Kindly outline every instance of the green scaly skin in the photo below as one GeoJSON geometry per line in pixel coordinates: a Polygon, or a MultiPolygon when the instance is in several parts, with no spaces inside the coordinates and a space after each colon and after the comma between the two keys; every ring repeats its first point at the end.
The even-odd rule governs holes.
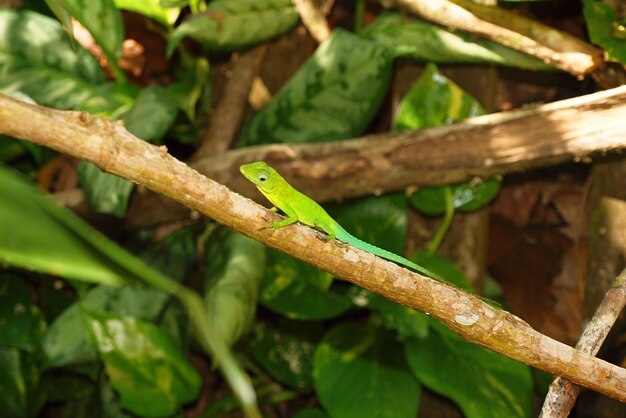
{"type": "Polygon", "coordinates": [[[287,217],[280,221],[270,224],[274,228],[280,228],[294,223],[298,221],[304,224],[320,230],[328,234],[328,240],[336,239],[362,250],[402,265],[428,276],[441,280],[436,274],[402,257],[358,239],[349,233],[340,225],[317,203],[291,186],[276,170],[263,161],[241,165],[240,171],[246,178],[256,185],[259,190],[274,206],[273,211],[277,208],[283,211],[287,217]]]}

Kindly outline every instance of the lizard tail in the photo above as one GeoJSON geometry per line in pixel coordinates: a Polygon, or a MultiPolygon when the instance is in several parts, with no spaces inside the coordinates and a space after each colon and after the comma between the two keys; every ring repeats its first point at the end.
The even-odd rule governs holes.
{"type": "Polygon", "coordinates": [[[401,256],[363,241],[347,232],[345,229],[341,228],[336,235],[336,239],[346,243],[359,249],[410,268],[422,274],[441,281],[442,280],[439,276],[425,268],[420,266],[401,256]]]}

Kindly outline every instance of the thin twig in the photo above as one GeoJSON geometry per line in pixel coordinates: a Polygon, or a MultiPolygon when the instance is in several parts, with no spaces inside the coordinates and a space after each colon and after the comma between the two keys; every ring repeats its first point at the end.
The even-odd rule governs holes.
{"type": "Polygon", "coordinates": [[[303,23],[313,38],[320,44],[330,37],[330,31],[328,23],[322,11],[319,10],[312,0],[292,0],[297,9],[303,23]]]}
{"type": "MultiPolygon", "coordinates": [[[[597,308],[593,317],[584,330],[576,346],[578,350],[592,355],[596,355],[618,317],[626,304],[626,268],[615,280],[614,284],[607,292],[601,303],[597,308]]],[[[557,377],[552,383],[543,405],[540,418],[566,418],[573,407],[580,391],[579,386],[562,377],[557,377]]]]}
{"type": "Polygon", "coordinates": [[[505,311],[495,309],[475,296],[445,284],[415,273],[368,253],[340,243],[319,238],[319,234],[310,228],[298,224],[276,230],[266,228],[267,222],[278,219],[278,215],[233,192],[224,186],[204,176],[170,155],[165,147],[156,147],[133,136],[119,124],[80,112],[59,111],[25,103],[0,95],[0,133],[21,138],[94,163],[103,170],[122,177],[169,197],[223,224],[269,246],[401,304],[433,316],[470,342],[481,345],[503,355],[568,379],[576,383],[626,402],[626,370],[554,340],[536,331],[521,319],[505,311]]]}

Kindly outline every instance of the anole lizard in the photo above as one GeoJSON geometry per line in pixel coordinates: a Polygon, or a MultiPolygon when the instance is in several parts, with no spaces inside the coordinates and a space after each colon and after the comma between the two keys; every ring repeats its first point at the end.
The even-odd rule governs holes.
{"type": "Polygon", "coordinates": [[[284,219],[270,224],[271,228],[280,228],[299,221],[304,224],[320,230],[328,234],[328,240],[336,239],[367,252],[410,268],[425,275],[441,280],[436,274],[402,257],[363,241],[350,234],[337,222],[316,202],[293,187],[274,169],[263,161],[252,163],[240,166],[241,173],[256,186],[259,190],[274,206],[272,210],[280,209],[288,216],[284,219]]]}

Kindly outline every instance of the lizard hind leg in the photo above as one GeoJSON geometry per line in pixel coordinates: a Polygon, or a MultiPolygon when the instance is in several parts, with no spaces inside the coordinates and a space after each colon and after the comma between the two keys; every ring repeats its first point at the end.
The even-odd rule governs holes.
{"type": "Polygon", "coordinates": [[[336,239],[336,234],[332,228],[322,223],[317,219],[314,222],[314,224],[315,228],[324,232],[327,234],[326,241],[332,241],[336,239]]]}

